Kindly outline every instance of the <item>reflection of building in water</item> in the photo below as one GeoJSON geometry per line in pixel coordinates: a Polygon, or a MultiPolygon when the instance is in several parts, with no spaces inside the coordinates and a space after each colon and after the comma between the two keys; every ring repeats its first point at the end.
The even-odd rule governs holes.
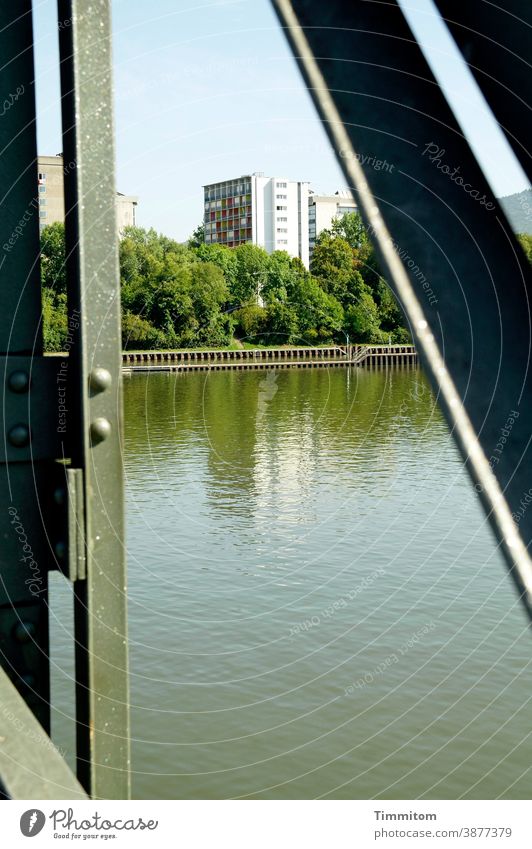
{"type": "MultiPolygon", "coordinates": [[[[262,411],[259,398],[259,414],[257,418],[256,442],[253,469],[255,500],[258,515],[267,516],[263,511],[269,504],[277,509],[306,501],[310,492],[319,454],[320,438],[315,429],[316,423],[311,411],[299,410],[298,405],[291,408],[286,406],[286,387],[284,394],[282,390],[268,401],[264,401],[262,411]]],[[[288,510],[285,521],[293,521],[294,513],[288,510]]],[[[308,519],[312,519],[312,511],[308,512],[308,519]]],[[[278,517],[277,521],[283,522],[282,516],[278,517]]]]}

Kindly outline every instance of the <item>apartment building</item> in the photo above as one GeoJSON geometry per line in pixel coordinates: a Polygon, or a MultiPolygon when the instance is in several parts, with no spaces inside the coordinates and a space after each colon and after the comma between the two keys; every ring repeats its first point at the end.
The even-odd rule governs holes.
{"type": "MultiPolygon", "coordinates": [[[[63,222],[65,217],[64,194],[64,175],[74,168],[74,164],[64,163],[62,155],[54,156],[38,156],[38,184],[39,220],[40,232],[46,226],[58,221],[63,222]]],[[[138,197],[117,193],[116,202],[117,224],[118,235],[122,236],[125,226],[136,226],[136,210],[138,202],[138,197]]]]}
{"type": "Polygon", "coordinates": [[[269,253],[278,250],[285,250],[293,257],[299,257],[307,269],[309,264],[308,215],[309,182],[293,181],[283,177],[266,177],[261,171],[237,178],[222,181],[204,186],[204,211],[205,239],[208,244],[217,243],[232,247],[247,243],[259,245],[269,253]]]}
{"type": "Polygon", "coordinates": [[[349,190],[343,190],[327,196],[313,194],[309,194],[308,205],[309,251],[311,257],[313,251],[316,239],[324,229],[330,229],[334,220],[340,218],[347,213],[353,212],[357,212],[357,206],[352,194],[349,190]]]}

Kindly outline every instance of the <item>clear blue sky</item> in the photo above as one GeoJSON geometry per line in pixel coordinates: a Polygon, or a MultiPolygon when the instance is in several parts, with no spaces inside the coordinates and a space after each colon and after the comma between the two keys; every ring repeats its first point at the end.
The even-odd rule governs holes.
{"type": "MultiPolygon", "coordinates": [[[[139,195],[138,223],[184,241],[202,219],[202,184],[255,171],[309,181],[316,191],[332,192],[346,184],[334,159],[268,0],[217,0],[202,3],[189,0],[113,0],[115,88],[117,145],[117,189],[125,193],[139,195]]],[[[434,13],[430,0],[401,0],[422,41],[435,71],[457,110],[458,117],[492,178],[492,185],[499,196],[523,190],[528,184],[497,127],[493,124],[434,13]]],[[[38,147],[41,154],[54,154],[61,151],[57,38],[54,23],[56,0],[37,0],[35,21],[38,113],[38,147]]]]}

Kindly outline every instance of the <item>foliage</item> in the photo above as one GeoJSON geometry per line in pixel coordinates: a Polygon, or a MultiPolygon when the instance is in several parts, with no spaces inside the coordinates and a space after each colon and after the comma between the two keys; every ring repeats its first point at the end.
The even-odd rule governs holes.
{"type": "Polygon", "coordinates": [[[188,241],[188,248],[194,248],[199,247],[205,243],[205,226],[202,221],[196,228],[188,241]]]}
{"type": "Polygon", "coordinates": [[[66,295],[64,292],[56,292],[47,286],[43,286],[42,293],[43,337],[44,349],[51,352],[58,352],[64,350],[68,332],[68,325],[66,295]]]}
{"type": "MultiPolygon", "coordinates": [[[[292,258],[284,251],[267,252],[257,245],[245,244],[233,249],[217,244],[206,244],[201,237],[201,228],[197,228],[187,244],[181,244],[151,229],[126,228],[119,250],[122,306],[122,340],[125,348],[146,349],[203,346],[224,346],[233,343],[233,335],[252,344],[320,344],[344,341],[347,333],[352,342],[410,342],[400,309],[382,276],[373,250],[357,214],[349,214],[332,224],[331,231],[323,231],[317,239],[309,272],[298,258],[292,258]]],[[[54,224],[44,230],[41,239],[43,290],[43,323],[46,350],[60,350],[67,337],[64,225],[54,224]]],[[[521,237],[524,248],[530,253],[530,237],[521,237]]]]}
{"type": "Polygon", "coordinates": [[[64,224],[57,222],[44,228],[41,235],[41,268],[42,284],[49,289],[58,292],[66,292],[65,246],[65,235],[64,224]]]}
{"type": "Polygon", "coordinates": [[[331,228],[332,234],[345,240],[353,250],[359,250],[370,243],[360,214],[356,212],[345,213],[342,217],[334,219],[331,228]]]}
{"type": "Polygon", "coordinates": [[[525,233],[521,233],[517,237],[530,263],[532,263],[532,235],[525,233]]]}

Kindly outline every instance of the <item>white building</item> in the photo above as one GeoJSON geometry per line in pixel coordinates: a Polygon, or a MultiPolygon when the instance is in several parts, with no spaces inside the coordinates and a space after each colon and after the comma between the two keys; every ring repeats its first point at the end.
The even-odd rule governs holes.
{"type": "Polygon", "coordinates": [[[316,239],[324,229],[330,229],[333,221],[348,213],[357,211],[357,206],[352,194],[348,189],[341,191],[337,191],[334,195],[324,196],[314,194],[310,194],[308,202],[309,228],[309,243],[310,257],[312,254],[316,239]]]}
{"type": "MultiPolygon", "coordinates": [[[[58,222],[64,222],[65,216],[64,191],[64,175],[69,173],[75,167],[73,163],[69,164],[64,164],[62,155],[54,156],[38,156],[38,183],[39,217],[40,232],[45,226],[58,222]]],[[[117,228],[120,237],[126,226],[136,226],[136,209],[138,202],[138,198],[117,193],[116,202],[117,228]]]]}
{"type": "Polygon", "coordinates": [[[307,269],[309,264],[308,219],[309,182],[292,181],[282,177],[265,177],[260,171],[253,174],[204,186],[204,218],[206,243],[218,243],[232,247],[249,242],[261,246],[269,253],[278,250],[285,250],[293,257],[299,257],[307,269]]]}

